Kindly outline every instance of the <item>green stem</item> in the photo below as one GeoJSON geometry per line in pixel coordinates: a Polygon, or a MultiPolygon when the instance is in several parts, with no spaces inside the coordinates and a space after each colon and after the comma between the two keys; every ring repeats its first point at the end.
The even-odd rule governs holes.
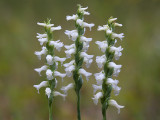
{"type": "Polygon", "coordinates": [[[49,120],[53,120],[53,116],[52,105],[52,101],[49,100],[49,120]]]}
{"type": "Polygon", "coordinates": [[[80,91],[78,91],[77,94],[77,114],[78,112],[77,116],[78,120],[82,120],[81,119],[80,106],[80,91]]]}
{"type": "Polygon", "coordinates": [[[102,106],[102,110],[103,120],[106,120],[106,111],[105,107],[102,106]]]}

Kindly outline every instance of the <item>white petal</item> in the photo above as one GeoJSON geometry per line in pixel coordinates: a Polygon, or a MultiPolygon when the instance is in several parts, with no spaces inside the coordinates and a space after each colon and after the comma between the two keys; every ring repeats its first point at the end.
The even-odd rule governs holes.
{"type": "Polygon", "coordinates": [[[57,91],[54,91],[54,96],[59,96],[63,97],[64,101],[66,96],[66,95],[61,93],[57,91]]]}
{"type": "Polygon", "coordinates": [[[99,68],[102,68],[106,61],[107,60],[105,55],[101,55],[103,56],[97,56],[96,59],[97,64],[99,68]]]}
{"type": "Polygon", "coordinates": [[[118,105],[118,104],[115,100],[111,99],[110,101],[109,99],[109,105],[116,107],[118,110],[118,115],[120,113],[120,109],[123,108],[124,108],[124,106],[118,105]]]}
{"type": "Polygon", "coordinates": [[[53,24],[40,23],[38,22],[37,24],[44,27],[51,27],[55,25],[53,24]]]}
{"type": "Polygon", "coordinates": [[[66,59],[67,58],[61,58],[57,56],[56,57],[55,55],[54,60],[57,61],[61,62],[61,66],[63,63],[66,59]]]}
{"type": "Polygon", "coordinates": [[[60,51],[64,44],[62,44],[64,43],[59,41],[61,40],[56,40],[58,41],[50,41],[49,45],[52,46],[53,46],[59,51],[60,51]]]}
{"type": "Polygon", "coordinates": [[[112,33],[112,38],[118,38],[122,40],[123,37],[124,39],[124,33],[116,34],[118,33],[112,33]]]}
{"type": "Polygon", "coordinates": [[[49,98],[50,98],[51,90],[50,88],[46,88],[45,91],[45,92],[48,97],[49,98]]]}
{"type": "Polygon", "coordinates": [[[77,19],[76,23],[82,27],[89,27],[91,32],[91,28],[95,25],[93,23],[89,24],[90,23],[83,22],[83,20],[79,19],[77,19]]]}
{"type": "Polygon", "coordinates": [[[102,85],[103,81],[104,78],[105,80],[105,75],[103,71],[99,72],[101,73],[95,73],[94,75],[98,85],[102,85]]]}
{"type": "Polygon", "coordinates": [[[121,89],[121,88],[116,85],[120,82],[117,80],[113,80],[112,78],[108,78],[106,83],[109,84],[111,84],[114,91],[115,96],[117,96],[119,93],[121,89]]]}
{"type": "Polygon", "coordinates": [[[46,71],[46,75],[48,80],[52,80],[53,78],[52,74],[54,73],[49,69],[46,71]]]}
{"type": "Polygon", "coordinates": [[[90,13],[86,11],[84,11],[83,14],[86,15],[90,15],[90,13]]]}
{"type": "Polygon", "coordinates": [[[114,70],[113,74],[116,78],[117,77],[119,73],[122,66],[123,65],[117,65],[113,62],[109,62],[108,67],[115,69],[114,70]]]}
{"type": "Polygon", "coordinates": [[[35,55],[37,55],[38,59],[41,60],[41,55],[48,53],[47,52],[47,48],[43,46],[41,51],[35,51],[35,55]]]}
{"type": "Polygon", "coordinates": [[[121,87],[114,85],[112,85],[112,87],[114,91],[115,96],[119,95],[119,93],[121,89],[121,87]]]}
{"type": "Polygon", "coordinates": [[[39,44],[42,45],[48,41],[48,39],[46,38],[40,38],[37,40],[41,43],[39,44]]]}
{"type": "Polygon", "coordinates": [[[116,23],[114,23],[114,26],[122,27],[122,24],[116,23]]]}
{"type": "Polygon", "coordinates": [[[120,82],[117,80],[113,80],[112,78],[108,78],[107,81],[108,84],[116,85],[120,82]]]}
{"type": "Polygon", "coordinates": [[[72,33],[77,32],[77,30],[70,30],[72,31],[66,30],[65,32],[66,36],[67,34],[70,39],[72,33]]]}
{"type": "Polygon", "coordinates": [[[121,46],[117,48],[117,47],[112,46],[111,48],[110,46],[110,51],[113,52],[114,52],[115,61],[116,59],[117,61],[122,54],[121,52],[123,49],[121,46]]]}
{"type": "Polygon", "coordinates": [[[94,94],[95,94],[97,90],[102,90],[102,85],[97,86],[99,85],[95,85],[93,84],[92,86],[94,90],[94,94]]]}
{"type": "Polygon", "coordinates": [[[118,19],[116,18],[112,18],[107,21],[110,23],[111,23],[115,21],[116,20],[118,19]]]}
{"type": "Polygon", "coordinates": [[[86,53],[85,52],[81,52],[80,55],[80,56],[84,58],[84,62],[86,62],[86,67],[88,68],[93,61],[93,59],[92,61],[93,55],[89,55],[86,53]]]}
{"type": "Polygon", "coordinates": [[[72,45],[65,45],[64,47],[67,49],[75,48],[75,44],[70,44],[72,45]]]}
{"type": "Polygon", "coordinates": [[[48,66],[49,65],[53,65],[53,57],[51,55],[47,55],[46,58],[48,66]]]}
{"type": "Polygon", "coordinates": [[[108,29],[106,31],[107,36],[108,35],[112,34],[112,30],[108,29]]]}
{"type": "Polygon", "coordinates": [[[47,34],[43,34],[37,33],[37,36],[35,37],[40,38],[47,38],[47,34]]]}
{"type": "Polygon", "coordinates": [[[87,42],[83,42],[83,47],[82,51],[87,52],[87,51],[89,47],[89,43],[87,42]]]}
{"type": "Polygon", "coordinates": [[[60,30],[62,29],[61,26],[56,26],[58,27],[51,27],[51,31],[60,30]]]}
{"type": "Polygon", "coordinates": [[[71,49],[65,51],[67,59],[68,58],[70,58],[72,53],[73,55],[75,52],[75,48],[71,48],[71,49]]]}
{"type": "Polygon", "coordinates": [[[40,68],[33,69],[35,70],[35,71],[39,73],[40,77],[41,75],[41,71],[43,71],[47,70],[48,66],[45,65],[40,68]]]}
{"type": "Polygon", "coordinates": [[[62,82],[63,82],[63,78],[67,75],[62,73],[61,73],[57,71],[54,71],[54,76],[58,76],[62,78],[62,82]]]}
{"type": "Polygon", "coordinates": [[[103,53],[107,50],[105,49],[108,48],[108,44],[107,41],[97,41],[95,42],[98,46],[100,50],[101,48],[101,50],[103,53]]]}
{"type": "Polygon", "coordinates": [[[88,7],[83,8],[80,6],[78,10],[78,11],[84,15],[90,15],[90,13],[86,11],[84,11],[88,9],[88,7]]]}
{"type": "Polygon", "coordinates": [[[78,8],[79,12],[83,12],[89,8],[87,7],[83,8],[80,6],[79,10],[78,8]]]}
{"type": "Polygon", "coordinates": [[[95,24],[91,23],[89,24],[85,22],[84,22],[83,26],[86,27],[88,27],[90,30],[91,32],[91,28],[95,26],[95,24]]]}
{"type": "Polygon", "coordinates": [[[91,77],[92,73],[87,72],[83,69],[81,69],[83,68],[79,69],[79,73],[84,75],[85,77],[86,75],[86,79],[88,82],[90,75],[91,77]]]}
{"type": "Polygon", "coordinates": [[[70,39],[70,36],[72,40],[75,41],[77,39],[78,35],[78,34],[77,30],[70,30],[72,31],[66,30],[65,32],[66,36],[67,34],[70,39]]]}
{"type": "Polygon", "coordinates": [[[68,21],[69,20],[76,20],[78,17],[77,13],[76,15],[68,16],[66,16],[66,20],[68,21]]]}
{"type": "Polygon", "coordinates": [[[103,96],[102,92],[99,92],[95,95],[94,95],[93,99],[92,97],[94,104],[98,105],[96,104],[98,104],[98,100],[103,97],[103,96]]]}
{"type": "Polygon", "coordinates": [[[39,94],[39,90],[41,87],[45,87],[48,86],[48,81],[42,81],[39,85],[35,85],[32,87],[35,87],[38,91],[39,94]]]}
{"type": "Polygon", "coordinates": [[[89,59],[85,57],[84,58],[84,62],[86,63],[86,66],[88,69],[93,61],[93,59],[89,59]]]}
{"type": "Polygon", "coordinates": [[[81,27],[83,24],[83,20],[79,19],[77,19],[76,23],[80,25],[81,27]]]}
{"type": "Polygon", "coordinates": [[[63,64],[64,67],[68,67],[75,64],[75,60],[73,60],[68,63],[63,64]]]}
{"type": "Polygon", "coordinates": [[[80,39],[80,41],[84,42],[88,42],[88,44],[91,40],[92,42],[92,38],[86,38],[85,36],[81,36],[80,39]]]}
{"type": "Polygon", "coordinates": [[[88,55],[87,53],[83,52],[81,52],[80,55],[81,57],[85,57],[89,59],[93,58],[94,55],[88,55]]]}
{"type": "Polygon", "coordinates": [[[75,66],[73,65],[70,66],[66,68],[65,67],[66,75],[69,77],[73,76],[72,75],[72,71],[75,70],[75,66]]]}
{"type": "Polygon", "coordinates": [[[98,26],[97,30],[100,31],[105,31],[109,29],[109,26],[108,25],[104,25],[102,26],[98,26]]]}
{"type": "Polygon", "coordinates": [[[65,93],[63,94],[67,94],[67,91],[75,86],[73,85],[75,84],[71,83],[66,86],[64,86],[60,89],[65,93]]]}

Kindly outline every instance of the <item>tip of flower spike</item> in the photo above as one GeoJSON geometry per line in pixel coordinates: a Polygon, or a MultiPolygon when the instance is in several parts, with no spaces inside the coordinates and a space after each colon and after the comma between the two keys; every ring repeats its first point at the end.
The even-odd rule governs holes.
{"type": "Polygon", "coordinates": [[[82,8],[82,5],[81,4],[77,4],[77,5],[79,8],[80,9],[84,10],[88,9],[88,7],[82,8]]]}
{"type": "Polygon", "coordinates": [[[108,21],[108,23],[111,23],[117,20],[117,18],[110,17],[108,21]]]}
{"type": "Polygon", "coordinates": [[[90,15],[90,13],[86,11],[84,11],[88,9],[88,7],[82,8],[82,6],[80,5],[78,5],[78,13],[85,15],[90,15]]]}
{"type": "Polygon", "coordinates": [[[81,4],[77,4],[78,7],[82,7],[81,4]]]}
{"type": "Polygon", "coordinates": [[[55,25],[53,24],[49,24],[37,22],[37,25],[45,27],[51,27],[55,25]]]}

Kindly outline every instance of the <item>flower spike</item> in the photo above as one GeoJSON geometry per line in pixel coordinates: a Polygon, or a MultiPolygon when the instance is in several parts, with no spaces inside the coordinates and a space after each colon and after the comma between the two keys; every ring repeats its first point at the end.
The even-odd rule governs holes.
{"type": "Polygon", "coordinates": [[[117,26],[121,27],[122,25],[123,24],[116,23],[117,18],[110,17],[107,25],[100,26],[99,25],[97,30],[100,31],[105,31],[105,35],[106,39],[105,41],[97,41],[95,42],[101,50],[105,54],[101,56],[97,56],[96,59],[97,64],[99,68],[105,68],[99,73],[95,73],[94,75],[97,82],[97,85],[93,85],[94,93],[96,93],[96,91],[101,91],[94,95],[93,101],[96,105],[98,103],[98,99],[100,99],[101,100],[102,108],[103,119],[106,120],[106,111],[109,105],[110,106],[114,106],[118,109],[118,113],[120,113],[120,108],[121,108],[125,107],[123,106],[118,105],[116,101],[110,99],[112,89],[114,91],[114,95],[117,96],[119,93],[121,89],[122,88],[116,85],[120,82],[117,80],[113,80],[112,77],[113,76],[117,77],[119,73],[122,66],[123,65],[117,65],[113,62],[113,58],[115,58],[115,60],[118,60],[122,54],[121,52],[123,49],[121,46],[117,47],[115,47],[115,43],[118,41],[115,38],[123,39],[124,35],[123,33],[118,34],[113,31],[115,31],[115,27],[117,26]]]}
{"type": "MultiPolygon", "coordinates": [[[[83,82],[82,75],[84,75],[85,76],[87,81],[89,80],[89,77],[93,74],[88,72],[84,69],[82,67],[83,62],[87,63],[86,64],[86,66],[88,69],[93,61],[93,59],[92,61],[93,55],[89,55],[85,52],[88,50],[89,46],[89,44],[92,40],[92,38],[88,38],[84,36],[85,32],[85,28],[88,27],[91,31],[91,29],[94,25],[95,24],[91,23],[90,24],[84,21],[84,15],[89,15],[90,13],[86,11],[89,8],[87,7],[84,8],[80,5],[78,5],[78,7],[77,14],[75,14],[71,16],[66,16],[66,20],[74,20],[75,22],[76,29],[74,30],[66,30],[65,33],[74,43],[74,44],[64,46],[66,49],[65,53],[67,58],[71,58],[72,54],[75,56],[75,59],[68,63],[64,64],[65,69],[66,73],[67,76],[70,77],[73,75],[73,76],[75,83],[74,85],[78,100],[77,99],[78,120],[82,119],[81,118],[80,113],[80,102],[79,104],[80,98],[80,90],[82,86],[83,82]]],[[[67,86],[62,88],[63,91],[67,92],[67,90],[73,87],[73,83],[72,83],[67,86]]]]}
{"type": "Polygon", "coordinates": [[[35,71],[39,73],[40,77],[42,71],[45,71],[46,75],[45,78],[46,76],[47,81],[42,81],[39,85],[35,85],[32,87],[35,87],[38,91],[39,94],[39,89],[43,87],[47,87],[45,89],[45,93],[48,99],[49,105],[49,110],[50,108],[49,114],[50,118],[48,119],[51,120],[52,118],[52,104],[55,97],[56,96],[62,96],[64,99],[66,96],[66,95],[59,92],[55,90],[57,86],[58,80],[57,82],[57,77],[61,77],[63,82],[63,78],[67,75],[62,73],[61,74],[58,70],[57,72],[58,66],[58,62],[61,62],[61,66],[66,59],[67,58],[62,58],[55,56],[54,52],[56,48],[59,52],[64,45],[62,41],[61,43],[60,40],[55,41],[53,37],[52,32],[63,29],[59,26],[55,27],[54,24],[51,24],[49,19],[47,22],[43,23],[37,23],[38,25],[44,27],[45,31],[45,33],[43,34],[37,33],[37,37],[39,42],[42,47],[42,50],[40,51],[36,51],[35,54],[41,60],[42,55],[45,55],[46,63],[42,67],[38,68],[35,69],[35,71]]]}

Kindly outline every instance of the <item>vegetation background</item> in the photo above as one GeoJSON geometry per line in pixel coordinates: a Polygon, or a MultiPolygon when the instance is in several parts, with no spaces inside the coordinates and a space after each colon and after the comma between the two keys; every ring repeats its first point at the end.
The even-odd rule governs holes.
{"type": "MultiPolygon", "coordinates": [[[[102,53],[94,43],[96,40],[104,40],[104,33],[96,31],[98,25],[102,25],[106,23],[108,18],[111,16],[118,18],[118,22],[123,24],[123,28],[117,28],[117,33],[124,32],[125,36],[123,41],[118,40],[118,45],[124,46],[123,55],[116,63],[124,65],[121,72],[117,79],[121,81],[119,84],[122,88],[119,96],[113,98],[117,100],[118,103],[125,106],[125,107],[118,116],[116,108],[110,107],[107,113],[108,120],[160,120],[160,23],[160,0],[0,0],[0,81],[0,120],[48,120],[48,104],[47,99],[44,93],[44,89],[39,90],[41,94],[37,94],[36,88],[32,88],[34,84],[38,84],[45,78],[39,76],[33,69],[43,65],[44,61],[45,60],[39,61],[33,52],[41,49],[39,43],[35,37],[37,32],[42,33],[44,32],[43,28],[36,25],[36,23],[45,21],[49,17],[55,25],[61,25],[63,29],[55,32],[55,40],[59,39],[66,44],[72,43],[64,33],[66,29],[70,30],[74,29],[74,22],[65,20],[66,15],[71,15],[76,13],[77,8],[77,4],[81,4],[83,6],[89,6],[88,10],[91,14],[90,16],[86,16],[85,19],[88,23],[95,23],[95,26],[91,32],[87,29],[85,36],[94,38],[89,49],[88,54],[101,55],[102,53]]],[[[82,120],[102,120],[101,111],[101,105],[95,106],[92,101],[93,91],[91,85],[96,82],[93,75],[87,83],[84,77],[84,84],[81,92],[82,94],[81,104],[82,116],[82,120]]],[[[71,90],[65,102],[61,97],[56,97],[54,101],[54,120],[76,120],[76,97],[73,90],[71,90]]],[[[91,68],[85,70],[94,73],[101,71],[97,67],[96,63],[94,62],[91,68]]],[[[63,84],[59,78],[59,82],[58,86],[65,85],[74,80],[71,78],[65,78],[65,82],[63,84]]],[[[59,56],[64,57],[64,47],[60,53],[56,52],[59,56]]],[[[63,67],[60,71],[64,72],[63,67]]]]}

